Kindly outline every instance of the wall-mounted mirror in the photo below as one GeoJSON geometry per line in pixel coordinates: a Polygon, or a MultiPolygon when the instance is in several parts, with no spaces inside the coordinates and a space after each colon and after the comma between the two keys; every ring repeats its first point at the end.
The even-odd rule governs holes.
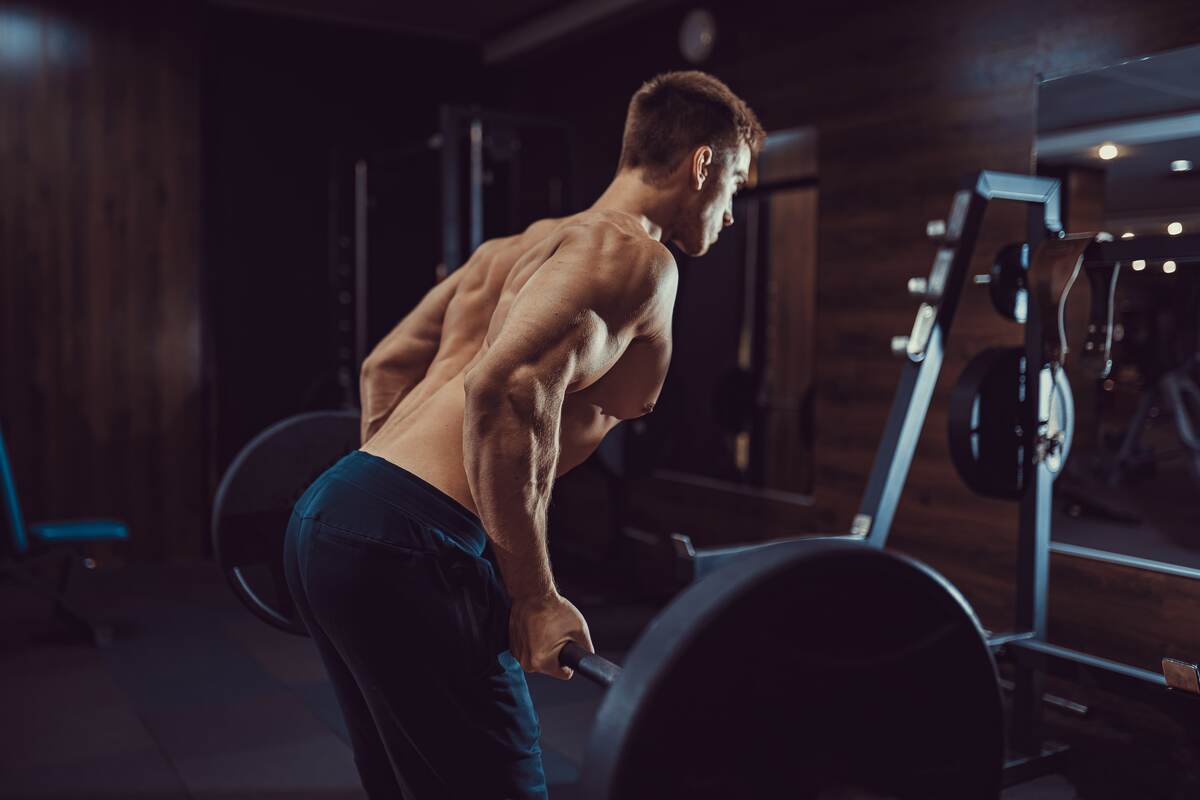
{"type": "Polygon", "coordinates": [[[1055,485],[1054,549],[1066,552],[1200,577],[1200,238],[1200,46],[1125,62],[1090,72],[1047,79],[1040,84],[1036,146],[1037,172],[1063,179],[1065,224],[1071,232],[1104,231],[1126,245],[1127,257],[1109,264],[1089,264],[1068,303],[1066,325],[1073,355],[1068,366],[1077,412],[1074,443],[1067,469],[1055,485]]]}

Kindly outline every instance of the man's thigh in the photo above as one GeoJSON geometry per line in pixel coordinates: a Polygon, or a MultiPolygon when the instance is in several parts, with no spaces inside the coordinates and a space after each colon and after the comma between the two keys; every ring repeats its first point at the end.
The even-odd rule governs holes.
{"type": "Polygon", "coordinates": [[[507,650],[507,601],[489,563],[457,550],[440,553],[410,550],[319,525],[314,532],[308,588],[313,613],[346,660],[364,694],[394,766],[419,797],[546,798],[539,742],[539,729],[523,671],[507,650]]]}

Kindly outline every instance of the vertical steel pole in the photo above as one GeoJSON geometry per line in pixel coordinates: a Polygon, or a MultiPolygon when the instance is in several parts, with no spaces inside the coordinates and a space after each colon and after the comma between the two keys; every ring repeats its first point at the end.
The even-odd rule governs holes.
{"type": "Polygon", "coordinates": [[[355,371],[360,370],[367,353],[368,295],[367,291],[368,275],[368,170],[366,160],[360,159],[355,163],[355,304],[354,321],[355,371]]]}
{"type": "Polygon", "coordinates": [[[483,238],[483,145],[484,133],[482,120],[474,117],[470,124],[470,229],[470,250],[472,254],[482,244],[483,238]]]}
{"type": "Polygon", "coordinates": [[[442,181],[442,259],[447,271],[452,272],[462,264],[460,212],[459,175],[459,156],[458,115],[453,108],[444,106],[441,110],[442,149],[441,153],[442,181]]]}

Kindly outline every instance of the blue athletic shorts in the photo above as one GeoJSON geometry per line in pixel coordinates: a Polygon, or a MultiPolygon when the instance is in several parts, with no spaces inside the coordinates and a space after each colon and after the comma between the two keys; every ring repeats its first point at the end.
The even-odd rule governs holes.
{"type": "Polygon", "coordinates": [[[539,726],[522,669],[508,650],[508,616],[510,603],[493,563],[485,555],[487,538],[479,518],[432,485],[381,458],[355,450],[320,476],[295,505],[285,540],[285,572],[290,592],[332,680],[351,738],[356,764],[369,797],[420,800],[431,798],[547,798],[539,740],[539,726]]]}

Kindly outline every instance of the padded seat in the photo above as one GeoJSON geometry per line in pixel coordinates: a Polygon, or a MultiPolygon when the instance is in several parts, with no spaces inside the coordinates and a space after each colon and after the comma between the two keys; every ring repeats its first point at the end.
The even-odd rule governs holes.
{"type": "Polygon", "coordinates": [[[47,542],[72,542],[125,540],[129,539],[129,531],[126,524],[118,520],[96,519],[94,520],[78,520],[56,521],[29,524],[28,528],[32,537],[47,542]]]}
{"type": "Polygon", "coordinates": [[[57,545],[102,541],[121,541],[129,539],[129,528],[120,520],[104,519],[57,520],[31,524],[27,524],[22,513],[17,493],[15,479],[2,434],[0,434],[0,514],[0,534],[7,533],[8,542],[0,541],[0,553],[20,559],[30,555],[31,547],[39,551],[38,545],[57,545]]]}
{"type": "MultiPolygon", "coordinates": [[[[17,495],[15,480],[2,435],[0,435],[0,575],[13,577],[37,594],[49,596],[54,600],[54,618],[57,634],[66,633],[72,641],[86,641],[101,647],[113,640],[113,628],[109,625],[96,623],[70,605],[65,597],[73,565],[81,559],[75,545],[89,542],[129,540],[129,530],[124,522],[108,519],[61,520],[30,524],[25,522],[17,495]],[[27,562],[47,556],[57,556],[59,563],[57,579],[49,582],[32,573],[27,562]]],[[[94,567],[93,563],[84,560],[85,566],[94,567]]]]}

